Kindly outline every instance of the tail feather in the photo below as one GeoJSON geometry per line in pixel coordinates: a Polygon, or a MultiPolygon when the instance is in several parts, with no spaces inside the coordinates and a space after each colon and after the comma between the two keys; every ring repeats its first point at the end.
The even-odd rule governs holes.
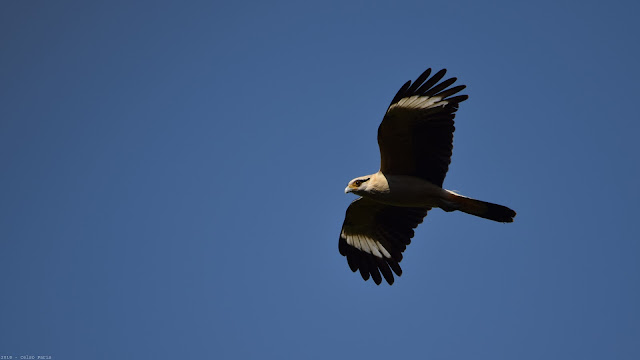
{"type": "Polygon", "coordinates": [[[516,212],[508,207],[496,204],[478,200],[451,193],[454,195],[453,202],[457,205],[455,209],[472,215],[499,222],[508,223],[513,222],[516,212]]]}

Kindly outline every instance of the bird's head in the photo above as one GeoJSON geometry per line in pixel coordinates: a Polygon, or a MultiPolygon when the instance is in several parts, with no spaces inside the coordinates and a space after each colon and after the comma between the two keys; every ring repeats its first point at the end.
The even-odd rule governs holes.
{"type": "Polygon", "coordinates": [[[345,193],[351,193],[349,192],[359,195],[361,195],[361,193],[366,192],[371,177],[369,174],[368,176],[364,176],[356,178],[350,181],[345,189],[345,193]]]}

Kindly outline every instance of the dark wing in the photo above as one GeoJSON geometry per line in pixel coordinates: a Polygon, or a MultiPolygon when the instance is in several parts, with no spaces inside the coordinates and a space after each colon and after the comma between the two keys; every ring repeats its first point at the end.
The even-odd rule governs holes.
{"type": "Polygon", "coordinates": [[[399,276],[403,273],[398,263],[402,260],[402,254],[414,235],[414,230],[423,220],[430,208],[420,208],[398,207],[383,204],[364,198],[358,198],[350,204],[347,210],[339,241],[339,251],[341,255],[346,256],[349,266],[353,272],[359,270],[363,279],[368,280],[370,276],[378,286],[382,280],[381,274],[390,285],[394,282],[392,270],[399,276]]]}
{"type": "Polygon", "coordinates": [[[460,102],[467,99],[468,95],[451,96],[464,89],[464,85],[449,87],[458,79],[452,78],[438,83],[446,73],[446,69],[441,70],[429,78],[432,69],[428,69],[412,83],[408,82],[400,89],[392,101],[383,120],[378,129],[378,140],[381,157],[381,171],[385,174],[410,175],[419,177],[441,187],[447,172],[451,159],[453,144],[454,118],[460,102]]]}

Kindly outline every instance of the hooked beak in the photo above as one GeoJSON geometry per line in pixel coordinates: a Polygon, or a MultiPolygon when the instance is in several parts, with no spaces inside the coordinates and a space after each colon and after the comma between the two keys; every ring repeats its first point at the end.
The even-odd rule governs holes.
{"type": "Polygon", "coordinates": [[[348,185],[345,189],[345,194],[352,192],[352,190],[348,185]]]}

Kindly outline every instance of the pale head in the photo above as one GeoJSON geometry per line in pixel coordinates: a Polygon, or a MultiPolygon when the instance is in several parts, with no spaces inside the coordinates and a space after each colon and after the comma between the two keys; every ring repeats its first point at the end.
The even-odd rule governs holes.
{"type": "Polygon", "coordinates": [[[366,176],[362,176],[354,179],[349,182],[347,187],[345,189],[345,193],[350,193],[350,192],[361,196],[364,191],[365,193],[370,182],[369,181],[372,175],[368,175],[366,176]]]}

